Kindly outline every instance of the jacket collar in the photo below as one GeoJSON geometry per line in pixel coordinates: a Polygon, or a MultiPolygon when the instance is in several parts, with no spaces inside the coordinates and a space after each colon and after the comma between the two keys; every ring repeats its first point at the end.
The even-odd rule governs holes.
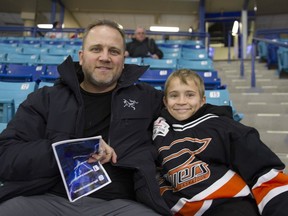
{"type": "Polygon", "coordinates": [[[171,124],[185,124],[195,120],[207,114],[214,114],[218,116],[223,116],[233,119],[233,115],[231,106],[218,106],[210,104],[204,104],[194,115],[189,118],[185,120],[181,121],[176,120],[168,111],[166,108],[162,110],[161,115],[162,116],[171,124]]]}
{"type": "MultiPolygon", "coordinates": [[[[58,70],[60,75],[60,82],[64,83],[73,89],[77,87],[82,82],[84,78],[84,75],[81,67],[78,62],[73,62],[72,56],[68,56],[66,60],[61,64],[58,66],[58,70]]],[[[131,64],[125,64],[121,75],[119,79],[118,86],[119,87],[123,87],[131,85],[138,82],[139,77],[150,67],[148,66],[142,66],[131,64]]]]}

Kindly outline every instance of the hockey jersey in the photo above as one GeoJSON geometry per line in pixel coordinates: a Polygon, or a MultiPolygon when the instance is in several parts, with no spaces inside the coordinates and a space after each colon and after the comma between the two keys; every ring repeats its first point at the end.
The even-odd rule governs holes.
{"type": "Polygon", "coordinates": [[[175,215],[202,215],[208,210],[233,198],[250,196],[254,198],[261,215],[273,216],[288,215],[288,176],[283,173],[284,165],[280,160],[260,139],[258,131],[254,128],[246,126],[233,120],[230,107],[226,106],[216,106],[209,104],[205,104],[190,118],[184,121],[177,121],[170,115],[166,109],[163,110],[160,117],[154,122],[153,139],[159,154],[159,164],[162,169],[160,176],[160,186],[161,194],[175,215]]]}

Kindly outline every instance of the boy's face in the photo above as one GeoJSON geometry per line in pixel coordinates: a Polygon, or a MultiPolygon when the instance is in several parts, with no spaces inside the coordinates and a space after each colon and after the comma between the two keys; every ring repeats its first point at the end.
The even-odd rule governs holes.
{"type": "Polygon", "coordinates": [[[192,116],[202,105],[206,103],[206,98],[201,98],[199,94],[199,90],[194,81],[192,80],[187,80],[188,85],[181,82],[179,78],[175,78],[171,80],[170,84],[167,89],[167,95],[164,99],[164,103],[167,109],[172,116],[176,119],[180,121],[185,120],[192,116]]]}

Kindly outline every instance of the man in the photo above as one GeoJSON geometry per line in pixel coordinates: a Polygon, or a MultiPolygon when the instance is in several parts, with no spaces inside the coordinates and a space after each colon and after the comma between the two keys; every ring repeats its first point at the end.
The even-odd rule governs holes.
{"type": "Polygon", "coordinates": [[[146,36],[146,32],[144,28],[142,27],[137,27],[134,33],[134,37],[131,42],[127,43],[127,45],[125,55],[127,57],[150,57],[155,59],[159,59],[163,58],[163,53],[158,47],[154,40],[147,37],[146,36]]]}
{"type": "Polygon", "coordinates": [[[0,189],[0,200],[8,200],[0,204],[0,213],[6,216],[25,215],[49,216],[56,215],[82,216],[105,215],[168,215],[171,213],[160,196],[158,183],[155,178],[155,166],[154,161],[157,154],[151,143],[152,132],[151,125],[162,107],[162,93],[147,85],[141,84],[134,84],[147,68],[135,65],[124,65],[125,40],[124,35],[118,24],[106,20],[102,20],[88,26],[83,38],[83,47],[79,54],[79,63],[73,63],[72,58],[68,57],[58,68],[61,78],[59,84],[52,87],[45,87],[31,94],[20,106],[15,116],[0,136],[0,178],[3,183],[0,189]],[[99,135],[114,149],[117,155],[117,163],[107,163],[103,165],[111,179],[112,183],[90,195],[72,203],[68,201],[53,154],[51,146],[53,142],[74,138],[89,137],[99,135]]]}

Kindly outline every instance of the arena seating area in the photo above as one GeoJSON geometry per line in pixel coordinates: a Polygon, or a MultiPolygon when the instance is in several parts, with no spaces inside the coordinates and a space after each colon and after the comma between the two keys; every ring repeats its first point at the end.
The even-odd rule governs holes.
{"type": "MultiPolygon", "coordinates": [[[[1,127],[4,128],[16,111],[20,103],[26,98],[28,94],[44,86],[52,86],[54,82],[59,76],[57,69],[57,65],[67,58],[68,55],[72,56],[74,61],[78,61],[78,50],[81,49],[82,43],[81,39],[53,39],[26,37],[2,37],[0,41],[0,117],[1,127]]],[[[234,118],[237,122],[242,120],[243,114],[237,112],[234,107],[225,84],[221,83],[221,79],[218,75],[218,71],[214,69],[212,57],[209,55],[207,47],[200,41],[194,40],[169,40],[167,41],[156,41],[159,47],[164,53],[164,59],[140,58],[126,58],[124,63],[128,64],[149,65],[149,68],[142,77],[140,77],[139,82],[146,82],[154,86],[155,88],[162,89],[166,79],[173,70],[180,68],[188,68],[196,71],[204,80],[206,92],[207,102],[212,104],[233,106],[234,118]]]]}

